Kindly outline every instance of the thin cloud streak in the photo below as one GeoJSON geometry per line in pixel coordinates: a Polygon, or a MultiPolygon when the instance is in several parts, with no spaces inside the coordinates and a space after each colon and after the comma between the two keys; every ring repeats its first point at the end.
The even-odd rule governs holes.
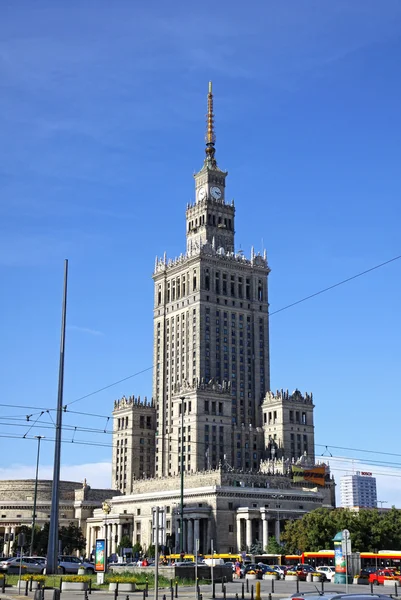
{"type": "Polygon", "coordinates": [[[105,334],[104,333],[98,330],[93,329],[74,325],[70,325],[66,327],[69,330],[80,332],[95,336],[102,336],[105,334]]]}

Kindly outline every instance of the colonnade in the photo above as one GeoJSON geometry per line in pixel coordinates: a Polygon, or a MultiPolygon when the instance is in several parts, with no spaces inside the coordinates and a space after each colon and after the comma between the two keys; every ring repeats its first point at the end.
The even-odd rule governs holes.
{"type": "Polygon", "coordinates": [[[109,522],[105,521],[101,526],[87,524],[87,544],[86,551],[87,555],[91,554],[95,545],[97,538],[102,538],[107,540],[107,551],[108,555],[113,554],[117,552],[117,548],[122,538],[122,524],[114,521],[109,522]]]}
{"type": "Polygon", "coordinates": [[[12,547],[14,543],[16,534],[16,529],[20,526],[16,525],[14,526],[12,525],[8,526],[4,526],[4,545],[3,552],[4,556],[9,557],[12,553],[12,547]],[[10,538],[9,537],[11,533],[12,534],[13,540],[8,539],[8,541],[6,541],[6,537],[10,538]]]}
{"type": "MultiPolygon", "coordinates": [[[[196,550],[196,540],[199,540],[199,553],[206,553],[210,551],[211,541],[211,525],[208,518],[197,516],[192,517],[186,516],[183,521],[183,545],[185,553],[195,554],[196,550]]],[[[175,532],[176,530],[176,546],[179,550],[180,542],[180,521],[179,517],[176,521],[175,532]]]]}
{"type": "Polygon", "coordinates": [[[280,543],[280,536],[281,532],[280,521],[280,515],[278,514],[273,518],[264,510],[257,510],[253,511],[249,509],[240,510],[237,514],[236,532],[237,530],[237,547],[239,552],[245,546],[248,550],[257,539],[261,543],[264,550],[269,543],[269,522],[274,522],[274,535],[277,542],[280,543]]]}

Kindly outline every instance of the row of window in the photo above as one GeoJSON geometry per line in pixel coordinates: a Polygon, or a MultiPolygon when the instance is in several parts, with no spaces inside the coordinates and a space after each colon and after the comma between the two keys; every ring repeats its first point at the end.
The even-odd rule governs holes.
{"type": "MultiPolygon", "coordinates": [[[[211,226],[218,227],[224,226],[225,229],[232,231],[233,227],[232,219],[211,213],[207,213],[207,224],[211,226]]],[[[204,214],[199,216],[199,219],[195,218],[188,222],[188,232],[195,231],[200,227],[206,225],[206,215],[204,214]]]]}
{"type": "MultiPolygon", "coordinates": [[[[229,296],[243,300],[256,300],[260,302],[267,300],[267,279],[260,279],[253,281],[251,277],[245,277],[221,271],[215,271],[208,268],[202,269],[201,289],[214,292],[217,295],[229,296]]],[[[161,283],[157,286],[157,305],[159,306],[165,302],[170,303],[185,297],[190,294],[198,291],[198,272],[195,268],[192,273],[188,272],[167,281],[165,292],[165,299],[163,296],[163,287],[161,283]]]]}

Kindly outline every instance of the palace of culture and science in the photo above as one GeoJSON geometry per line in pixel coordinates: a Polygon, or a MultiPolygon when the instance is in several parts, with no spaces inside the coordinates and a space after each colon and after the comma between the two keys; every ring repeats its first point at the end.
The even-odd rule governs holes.
{"type": "Polygon", "coordinates": [[[271,534],[279,540],[284,521],[297,518],[320,506],[334,506],[334,483],[326,465],[315,465],[312,394],[282,390],[272,393],[270,386],[268,277],[270,272],[266,254],[256,254],[252,248],[249,258],[235,248],[235,205],[226,196],[227,173],[219,168],[216,157],[212,87],[209,83],[205,158],[201,170],[195,174],[194,202],[186,207],[186,250],[177,259],[157,258],[154,271],[154,363],[152,400],[124,397],[114,403],[112,487],[120,493],[105,503],[106,511],[97,508],[87,522],[88,549],[97,537],[106,536],[113,552],[121,535],[128,535],[145,548],[151,543],[152,509],[158,506],[163,509],[165,536],[173,550],[178,550],[181,519],[184,550],[191,553],[198,538],[201,552],[210,552],[212,539],[218,552],[236,552],[259,542],[265,549],[271,534]],[[181,514],[181,468],[184,473],[184,506],[181,514]]]}

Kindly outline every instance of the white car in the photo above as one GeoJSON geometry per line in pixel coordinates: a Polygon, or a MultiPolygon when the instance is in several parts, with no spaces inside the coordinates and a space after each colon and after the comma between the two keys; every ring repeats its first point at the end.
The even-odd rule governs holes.
{"type": "Polygon", "coordinates": [[[316,571],[320,572],[325,574],[328,581],[332,581],[334,579],[335,573],[335,568],[332,566],[318,566],[320,567],[316,567],[316,571]]]}

